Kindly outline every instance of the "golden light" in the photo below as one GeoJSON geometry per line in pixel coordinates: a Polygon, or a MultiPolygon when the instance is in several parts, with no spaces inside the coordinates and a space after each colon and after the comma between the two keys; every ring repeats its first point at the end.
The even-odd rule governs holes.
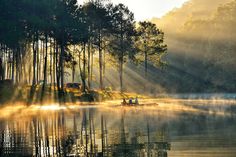
{"type": "Polygon", "coordinates": [[[59,104],[52,104],[50,105],[36,106],[35,107],[36,110],[41,110],[48,111],[46,110],[52,111],[65,110],[68,108],[64,106],[60,106],[59,104]]]}

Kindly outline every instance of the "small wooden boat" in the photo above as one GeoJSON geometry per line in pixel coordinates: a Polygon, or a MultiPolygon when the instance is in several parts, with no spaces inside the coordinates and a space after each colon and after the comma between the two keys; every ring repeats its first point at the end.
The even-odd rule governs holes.
{"type": "Polygon", "coordinates": [[[157,106],[160,104],[154,103],[137,103],[139,104],[133,103],[131,104],[127,103],[123,103],[122,101],[121,106],[135,107],[138,106],[136,107],[141,106],[157,106]]]}

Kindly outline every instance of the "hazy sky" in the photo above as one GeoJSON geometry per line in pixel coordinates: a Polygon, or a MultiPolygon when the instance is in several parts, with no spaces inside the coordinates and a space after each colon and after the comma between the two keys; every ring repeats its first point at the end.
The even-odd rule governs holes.
{"type": "MultiPolygon", "coordinates": [[[[153,17],[160,17],[167,13],[169,11],[176,7],[179,7],[185,2],[189,0],[111,0],[112,2],[116,4],[118,3],[122,3],[128,6],[130,10],[134,13],[136,21],[137,20],[144,20],[149,19],[153,17]]],[[[81,3],[86,0],[78,0],[79,3],[81,3]]]]}

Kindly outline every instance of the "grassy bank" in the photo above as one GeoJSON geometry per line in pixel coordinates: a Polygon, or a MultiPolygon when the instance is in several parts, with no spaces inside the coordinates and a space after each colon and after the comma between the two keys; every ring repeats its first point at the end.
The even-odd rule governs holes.
{"type": "Polygon", "coordinates": [[[103,90],[89,90],[85,93],[84,93],[77,89],[65,89],[63,93],[59,93],[59,92],[56,88],[49,86],[48,85],[45,89],[43,93],[42,90],[42,86],[37,86],[33,87],[29,86],[10,86],[6,85],[8,86],[1,86],[0,89],[0,103],[2,104],[6,103],[19,102],[30,104],[35,103],[49,103],[62,101],[66,103],[77,102],[100,102],[110,100],[116,100],[126,98],[126,99],[138,97],[141,98],[148,98],[147,96],[139,95],[135,93],[131,93],[125,92],[122,93],[118,91],[114,91],[109,89],[103,90]]]}

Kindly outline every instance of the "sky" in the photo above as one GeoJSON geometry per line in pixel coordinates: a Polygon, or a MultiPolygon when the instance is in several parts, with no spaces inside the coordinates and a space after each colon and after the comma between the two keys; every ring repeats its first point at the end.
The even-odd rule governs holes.
{"type": "MultiPolygon", "coordinates": [[[[177,7],[181,7],[184,2],[189,1],[187,0],[109,0],[115,4],[120,3],[122,3],[128,6],[129,8],[134,14],[137,21],[141,21],[153,18],[153,17],[157,17],[159,18],[161,17],[173,9],[177,7]]],[[[86,0],[78,0],[79,3],[81,3],[86,0]]]]}

